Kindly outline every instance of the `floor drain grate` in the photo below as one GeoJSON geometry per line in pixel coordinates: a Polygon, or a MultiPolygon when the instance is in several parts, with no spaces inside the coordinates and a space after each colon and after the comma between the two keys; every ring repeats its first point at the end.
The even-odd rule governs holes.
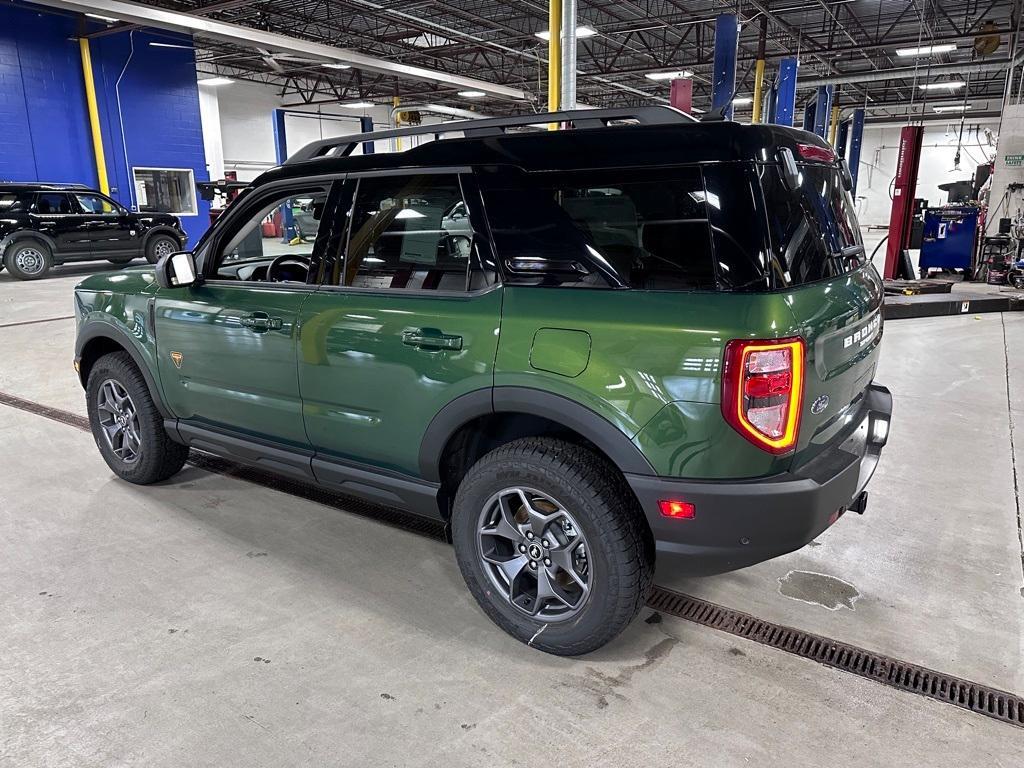
{"type": "Polygon", "coordinates": [[[770,622],[699,599],[659,587],[654,587],[647,606],[658,611],[719,630],[902,690],[918,694],[981,714],[1018,727],[1024,727],[1024,698],[890,657],[799,630],[770,622]]]}
{"type": "MultiPolygon", "coordinates": [[[[728,633],[902,690],[921,695],[1024,728],[1024,698],[827,638],[770,622],[693,597],[655,586],[647,604],[654,610],[728,633]]],[[[439,540],[445,540],[445,530],[441,522],[370,503],[204,453],[191,450],[188,462],[199,469],[237,478],[439,540]]],[[[0,403],[89,432],[89,420],[79,415],[0,392],[0,403]]]]}

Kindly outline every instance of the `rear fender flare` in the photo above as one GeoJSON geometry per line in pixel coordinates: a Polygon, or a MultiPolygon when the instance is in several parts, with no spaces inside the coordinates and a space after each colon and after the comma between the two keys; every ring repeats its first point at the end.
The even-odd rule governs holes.
{"type": "Polygon", "coordinates": [[[58,256],[57,244],[52,238],[45,234],[35,230],[25,229],[21,229],[10,233],[0,240],[0,259],[6,255],[8,248],[18,242],[25,240],[35,240],[45,244],[50,250],[52,256],[58,256]]]}
{"type": "Polygon", "coordinates": [[[601,415],[571,399],[542,390],[526,387],[501,386],[491,389],[478,390],[458,397],[439,411],[431,421],[422,439],[419,454],[419,467],[422,478],[432,482],[441,482],[440,459],[446,444],[459,428],[478,417],[503,412],[520,412],[543,417],[581,435],[603,452],[623,473],[655,475],[655,470],[629,436],[601,415]]]}

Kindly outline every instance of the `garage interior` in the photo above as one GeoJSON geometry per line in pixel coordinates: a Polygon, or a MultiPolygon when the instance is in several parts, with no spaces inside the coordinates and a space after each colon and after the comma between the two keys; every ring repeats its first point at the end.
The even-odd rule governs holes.
{"type": "MultiPolygon", "coordinates": [[[[311,141],[465,119],[534,115],[543,130],[545,111],[671,106],[696,116],[801,127],[828,141],[851,170],[853,199],[867,255],[885,281],[884,342],[876,376],[894,395],[893,427],[863,515],[849,515],[802,549],[741,570],[702,578],[655,574],[655,592],[637,620],[609,646],[577,659],[540,654],[494,628],[467,592],[442,526],[193,451],[182,474],[142,488],[114,478],[95,449],[73,360],[76,328],[73,288],[86,277],[116,268],[104,261],[68,262],[29,282],[0,270],[0,766],[210,765],[511,766],[553,761],[562,766],[695,765],[1024,765],[1024,546],[1020,501],[1024,436],[1024,59],[1021,0],[742,0],[732,2],[567,0],[419,0],[244,0],[4,0],[0,16],[0,182],[83,184],[133,211],[173,213],[194,245],[238,191],[311,141]]],[[[355,154],[399,152],[438,138],[439,130],[362,142],[355,154]]],[[[296,223],[276,219],[267,224],[285,252],[296,223]]]]}

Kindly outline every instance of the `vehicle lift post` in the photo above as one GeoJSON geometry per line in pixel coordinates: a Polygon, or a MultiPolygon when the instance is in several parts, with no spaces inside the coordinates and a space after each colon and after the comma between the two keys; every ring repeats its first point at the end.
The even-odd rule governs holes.
{"type": "Polygon", "coordinates": [[[771,122],[792,128],[795,110],[798,67],[798,60],[795,56],[781,59],[777,83],[775,90],[774,108],[770,117],[771,122]]]}
{"type": "MultiPolygon", "coordinates": [[[[914,210],[914,197],[917,183],[923,135],[923,126],[908,125],[903,127],[901,131],[885,261],[883,277],[890,280],[897,279],[902,252],[909,246],[914,210]]],[[[905,277],[913,279],[913,274],[905,277]]]]}
{"type": "Polygon", "coordinates": [[[731,120],[733,115],[732,101],[735,95],[736,83],[736,69],[738,49],[739,29],[738,17],[734,14],[719,14],[715,21],[715,32],[713,66],[712,110],[724,109],[723,115],[726,120],[731,120]]]}
{"type": "MultiPolygon", "coordinates": [[[[274,140],[277,164],[282,165],[288,159],[285,118],[288,111],[282,109],[273,109],[274,140]]],[[[283,237],[282,242],[289,243],[296,237],[293,212],[291,207],[287,202],[281,206],[283,237]]]]}

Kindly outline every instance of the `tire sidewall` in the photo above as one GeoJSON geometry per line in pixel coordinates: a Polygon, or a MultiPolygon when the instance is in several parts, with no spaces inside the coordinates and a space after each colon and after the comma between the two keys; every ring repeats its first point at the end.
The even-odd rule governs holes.
{"type": "Polygon", "coordinates": [[[486,457],[467,474],[457,493],[452,516],[452,534],[458,563],[468,587],[492,620],[515,637],[542,650],[559,652],[559,646],[575,644],[587,636],[600,634],[608,614],[615,609],[615,568],[608,556],[604,541],[588,510],[604,503],[598,496],[568,481],[543,461],[521,456],[510,462],[489,461],[486,457]],[[591,593],[581,611],[563,622],[542,621],[531,618],[513,606],[495,588],[480,562],[477,529],[480,514],[485,503],[498,491],[513,486],[533,488],[557,500],[572,516],[585,537],[592,574],[591,593]]]}
{"type": "Polygon", "coordinates": [[[42,278],[49,272],[53,265],[52,254],[48,246],[35,240],[24,240],[13,244],[8,248],[3,261],[11,275],[21,280],[33,280],[42,278]],[[17,265],[15,259],[20,252],[28,248],[34,249],[42,255],[43,265],[41,271],[34,273],[23,272],[17,265]]]}
{"type": "Polygon", "coordinates": [[[89,375],[86,388],[88,418],[95,443],[108,466],[116,475],[130,482],[145,483],[161,459],[157,454],[157,449],[165,435],[162,422],[153,418],[154,409],[151,396],[136,368],[126,354],[112,354],[99,359],[94,365],[89,375]],[[138,461],[128,464],[115,455],[102,434],[97,405],[99,391],[103,383],[109,379],[118,382],[129,394],[135,408],[139,424],[140,445],[138,461]]]}

